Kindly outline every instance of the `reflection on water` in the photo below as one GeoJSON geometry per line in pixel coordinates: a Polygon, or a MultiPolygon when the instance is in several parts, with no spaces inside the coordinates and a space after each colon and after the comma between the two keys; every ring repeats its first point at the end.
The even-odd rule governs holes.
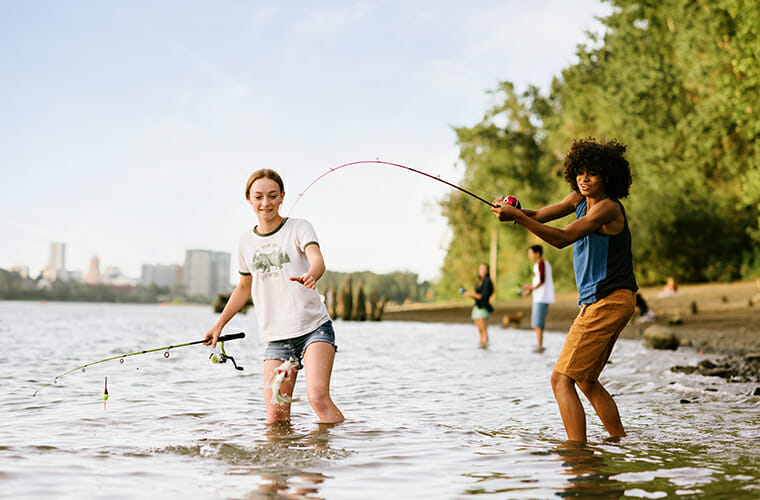
{"type": "Polygon", "coordinates": [[[266,425],[261,376],[261,352],[253,318],[236,317],[229,331],[248,331],[247,340],[228,346],[247,369],[241,373],[208,363],[207,348],[176,350],[170,358],[147,355],[74,373],[32,398],[31,394],[54,374],[95,358],[199,338],[216,316],[207,308],[61,304],[0,303],[0,332],[7,338],[24,339],[26,348],[0,358],[0,382],[7,391],[0,394],[0,488],[11,498],[133,498],[145,495],[152,498],[441,499],[486,496],[494,498],[710,498],[753,499],[760,497],[760,398],[751,394],[756,386],[670,372],[668,367],[703,360],[693,351],[662,352],[645,350],[639,343],[621,341],[602,379],[614,395],[629,436],[611,441],[587,402],[589,445],[567,444],[548,378],[565,336],[547,333],[544,353],[533,353],[532,333],[492,327],[489,349],[472,348],[477,333],[472,326],[398,323],[336,324],[339,349],[331,393],[349,420],[341,424],[319,425],[307,403],[303,383],[296,387],[291,423],[266,425]],[[102,406],[103,377],[108,376],[108,410],[102,406]]]}
{"type": "MultiPolygon", "coordinates": [[[[305,448],[311,448],[322,458],[332,457],[328,446],[329,436],[329,428],[335,424],[319,424],[317,431],[303,435],[294,432],[291,424],[287,422],[270,424],[265,436],[268,442],[266,445],[260,445],[269,453],[286,457],[282,466],[276,467],[270,465],[264,469],[250,468],[241,468],[230,470],[227,474],[248,475],[261,478],[257,490],[249,493],[245,498],[252,499],[266,499],[277,498],[298,500],[303,499],[321,499],[318,495],[319,487],[327,478],[324,474],[295,467],[299,463],[304,462],[305,454],[305,448]]],[[[314,455],[304,466],[314,466],[314,455]]]]}
{"type": "Polygon", "coordinates": [[[605,499],[617,499],[624,495],[625,489],[624,485],[618,481],[610,479],[610,475],[607,471],[608,459],[604,454],[595,449],[584,444],[565,442],[554,451],[563,459],[562,465],[565,469],[562,474],[568,476],[567,486],[558,495],[562,497],[569,497],[576,498],[581,497],[605,499]]]}

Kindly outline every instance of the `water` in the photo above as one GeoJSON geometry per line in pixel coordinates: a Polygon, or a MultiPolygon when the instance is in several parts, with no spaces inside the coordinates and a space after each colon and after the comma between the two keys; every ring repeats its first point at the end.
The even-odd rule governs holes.
{"type": "Polygon", "coordinates": [[[84,363],[127,352],[199,339],[217,316],[205,307],[0,302],[0,333],[6,344],[0,363],[0,496],[11,498],[192,498],[457,499],[477,496],[487,498],[699,498],[754,499],[760,497],[760,398],[749,396],[756,384],[727,383],[721,379],[672,373],[669,366],[695,363],[702,358],[692,350],[661,352],[644,349],[638,342],[621,340],[602,379],[618,403],[629,437],[611,442],[587,403],[589,445],[568,446],[547,379],[565,335],[547,333],[544,354],[533,353],[533,332],[490,328],[491,346],[486,350],[477,348],[477,333],[473,325],[405,323],[335,323],[339,350],[333,377],[333,397],[349,420],[339,425],[319,425],[306,401],[303,378],[296,387],[291,426],[268,427],[265,422],[260,360],[262,351],[254,315],[236,317],[225,332],[246,331],[248,338],[225,345],[245,371],[208,362],[209,349],[203,345],[176,349],[167,360],[158,352],[109,362],[67,375],[32,398],[32,394],[53,376],[84,363]],[[104,411],[102,393],[106,375],[110,396],[104,411]]]}

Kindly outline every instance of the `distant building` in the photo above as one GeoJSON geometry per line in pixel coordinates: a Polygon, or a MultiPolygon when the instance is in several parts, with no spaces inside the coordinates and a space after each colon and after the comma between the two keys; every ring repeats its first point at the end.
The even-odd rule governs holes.
{"type": "Polygon", "coordinates": [[[11,272],[16,272],[20,275],[22,279],[28,279],[30,276],[29,271],[29,267],[25,265],[21,265],[23,266],[15,266],[10,269],[11,272]]]}
{"type": "Polygon", "coordinates": [[[101,282],[105,284],[113,286],[130,287],[136,286],[136,280],[123,275],[119,267],[115,266],[106,266],[101,276],[101,282]]]}
{"type": "Polygon", "coordinates": [[[176,289],[178,285],[182,285],[182,266],[178,265],[159,265],[143,264],[140,281],[139,283],[144,286],[149,286],[153,285],[171,289],[176,289]]]}
{"type": "Polygon", "coordinates": [[[186,250],[183,277],[183,283],[185,287],[185,293],[189,296],[213,297],[219,294],[229,292],[230,286],[230,270],[231,254],[226,252],[220,252],[208,250],[195,250],[186,250]]]}
{"type": "Polygon", "coordinates": [[[90,260],[90,265],[85,281],[89,284],[93,285],[97,284],[101,282],[101,277],[99,264],[99,260],[97,256],[93,256],[90,260]]]}
{"type": "Polygon", "coordinates": [[[59,279],[66,280],[65,261],[66,243],[54,242],[50,244],[50,252],[48,264],[44,271],[44,276],[52,282],[59,279]]]}

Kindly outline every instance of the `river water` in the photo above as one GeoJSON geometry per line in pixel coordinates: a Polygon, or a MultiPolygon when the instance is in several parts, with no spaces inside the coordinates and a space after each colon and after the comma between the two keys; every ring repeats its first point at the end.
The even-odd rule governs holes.
{"type": "Polygon", "coordinates": [[[548,380],[565,336],[561,333],[546,334],[544,354],[533,353],[533,332],[491,327],[489,349],[479,349],[473,325],[387,322],[375,323],[335,323],[339,351],[333,375],[333,398],[349,420],[339,425],[320,425],[308,405],[302,378],[296,388],[291,425],[274,427],[266,426],[261,375],[263,346],[258,338],[254,313],[235,317],[225,332],[246,331],[247,339],[227,342],[226,349],[246,371],[209,363],[209,347],[193,346],[172,350],[168,359],[158,352],[103,363],[68,375],[32,394],[56,375],[77,366],[111,356],[199,339],[216,318],[209,307],[0,302],[0,333],[6,344],[0,359],[0,496],[10,498],[194,498],[455,499],[475,497],[507,499],[592,498],[697,498],[760,499],[760,398],[750,395],[756,384],[729,383],[719,378],[670,373],[669,366],[694,364],[705,357],[689,349],[667,352],[648,350],[635,341],[621,340],[601,378],[616,399],[629,437],[611,442],[587,401],[589,444],[581,447],[567,443],[548,380]],[[105,409],[102,394],[107,376],[109,396],[105,409]]]}

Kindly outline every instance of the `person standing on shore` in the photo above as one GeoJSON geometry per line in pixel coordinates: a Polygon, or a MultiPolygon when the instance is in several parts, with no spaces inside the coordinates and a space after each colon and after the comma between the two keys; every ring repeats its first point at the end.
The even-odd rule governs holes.
{"type": "Polygon", "coordinates": [[[343,421],[344,417],[330,397],[330,381],[336,349],[335,336],[330,316],[318,293],[316,283],[326,270],[316,233],[310,223],[303,219],[284,218],[278,213],[285,194],[283,179],[274,170],[261,169],[254,172],[247,181],[245,195],[257,215],[258,224],[241,236],[238,253],[239,282],[217,321],[205,335],[206,343],[215,347],[223,328],[252,295],[258,321],[259,333],[265,345],[263,375],[268,424],[290,420],[290,403],[273,401],[270,384],[278,367],[290,359],[295,365],[288,373],[279,390],[288,398],[292,395],[298,371],[305,366],[307,397],[312,408],[322,423],[335,423],[343,421]]]}
{"type": "Polygon", "coordinates": [[[543,258],[543,250],[541,245],[533,245],[528,250],[529,259],[534,263],[533,268],[533,276],[531,285],[523,285],[523,296],[532,295],[532,304],[531,325],[535,330],[537,343],[536,352],[543,352],[543,335],[545,324],[545,320],[549,309],[549,305],[555,302],[555,296],[551,264],[543,258]]]}
{"type": "Polygon", "coordinates": [[[620,199],[628,196],[632,180],[629,162],[623,157],[626,147],[616,141],[599,142],[592,138],[585,140],[575,140],[563,161],[565,179],[573,191],[558,203],[536,210],[518,209],[506,203],[504,197],[497,198],[491,211],[502,221],[514,221],[553,246],[561,249],[573,243],[573,259],[580,311],[569,331],[562,351],[551,375],[551,384],[569,441],[585,442],[587,437],[585,413],[575,387],[579,387],[591,403],[611,437],[626,436],[615,401],[599,381],[599,377],[619,335],[634,313],[635,303],[634,294],[638,289],[633,271],[630,232],[625,211],[620,199]],[[577,219],[564,228],[551,227],[545,223],[574,213],[577,219]]]}
{"type": "Polygon", "coordinates": [[[490,269],[488,265],[484,263],[479,265],[478,272],[478,280],[474,292],[468,291],[463,288],[460,289],[460,293],[476,300],[472,310],[471,317],[479,331],[479,344],[481,348],[486,348],[488,344],[488,334],[487,330],[488,324],[488,320],[493,309],[490,300],[493,293],[493,285],[490,276],[490,269]]]}

